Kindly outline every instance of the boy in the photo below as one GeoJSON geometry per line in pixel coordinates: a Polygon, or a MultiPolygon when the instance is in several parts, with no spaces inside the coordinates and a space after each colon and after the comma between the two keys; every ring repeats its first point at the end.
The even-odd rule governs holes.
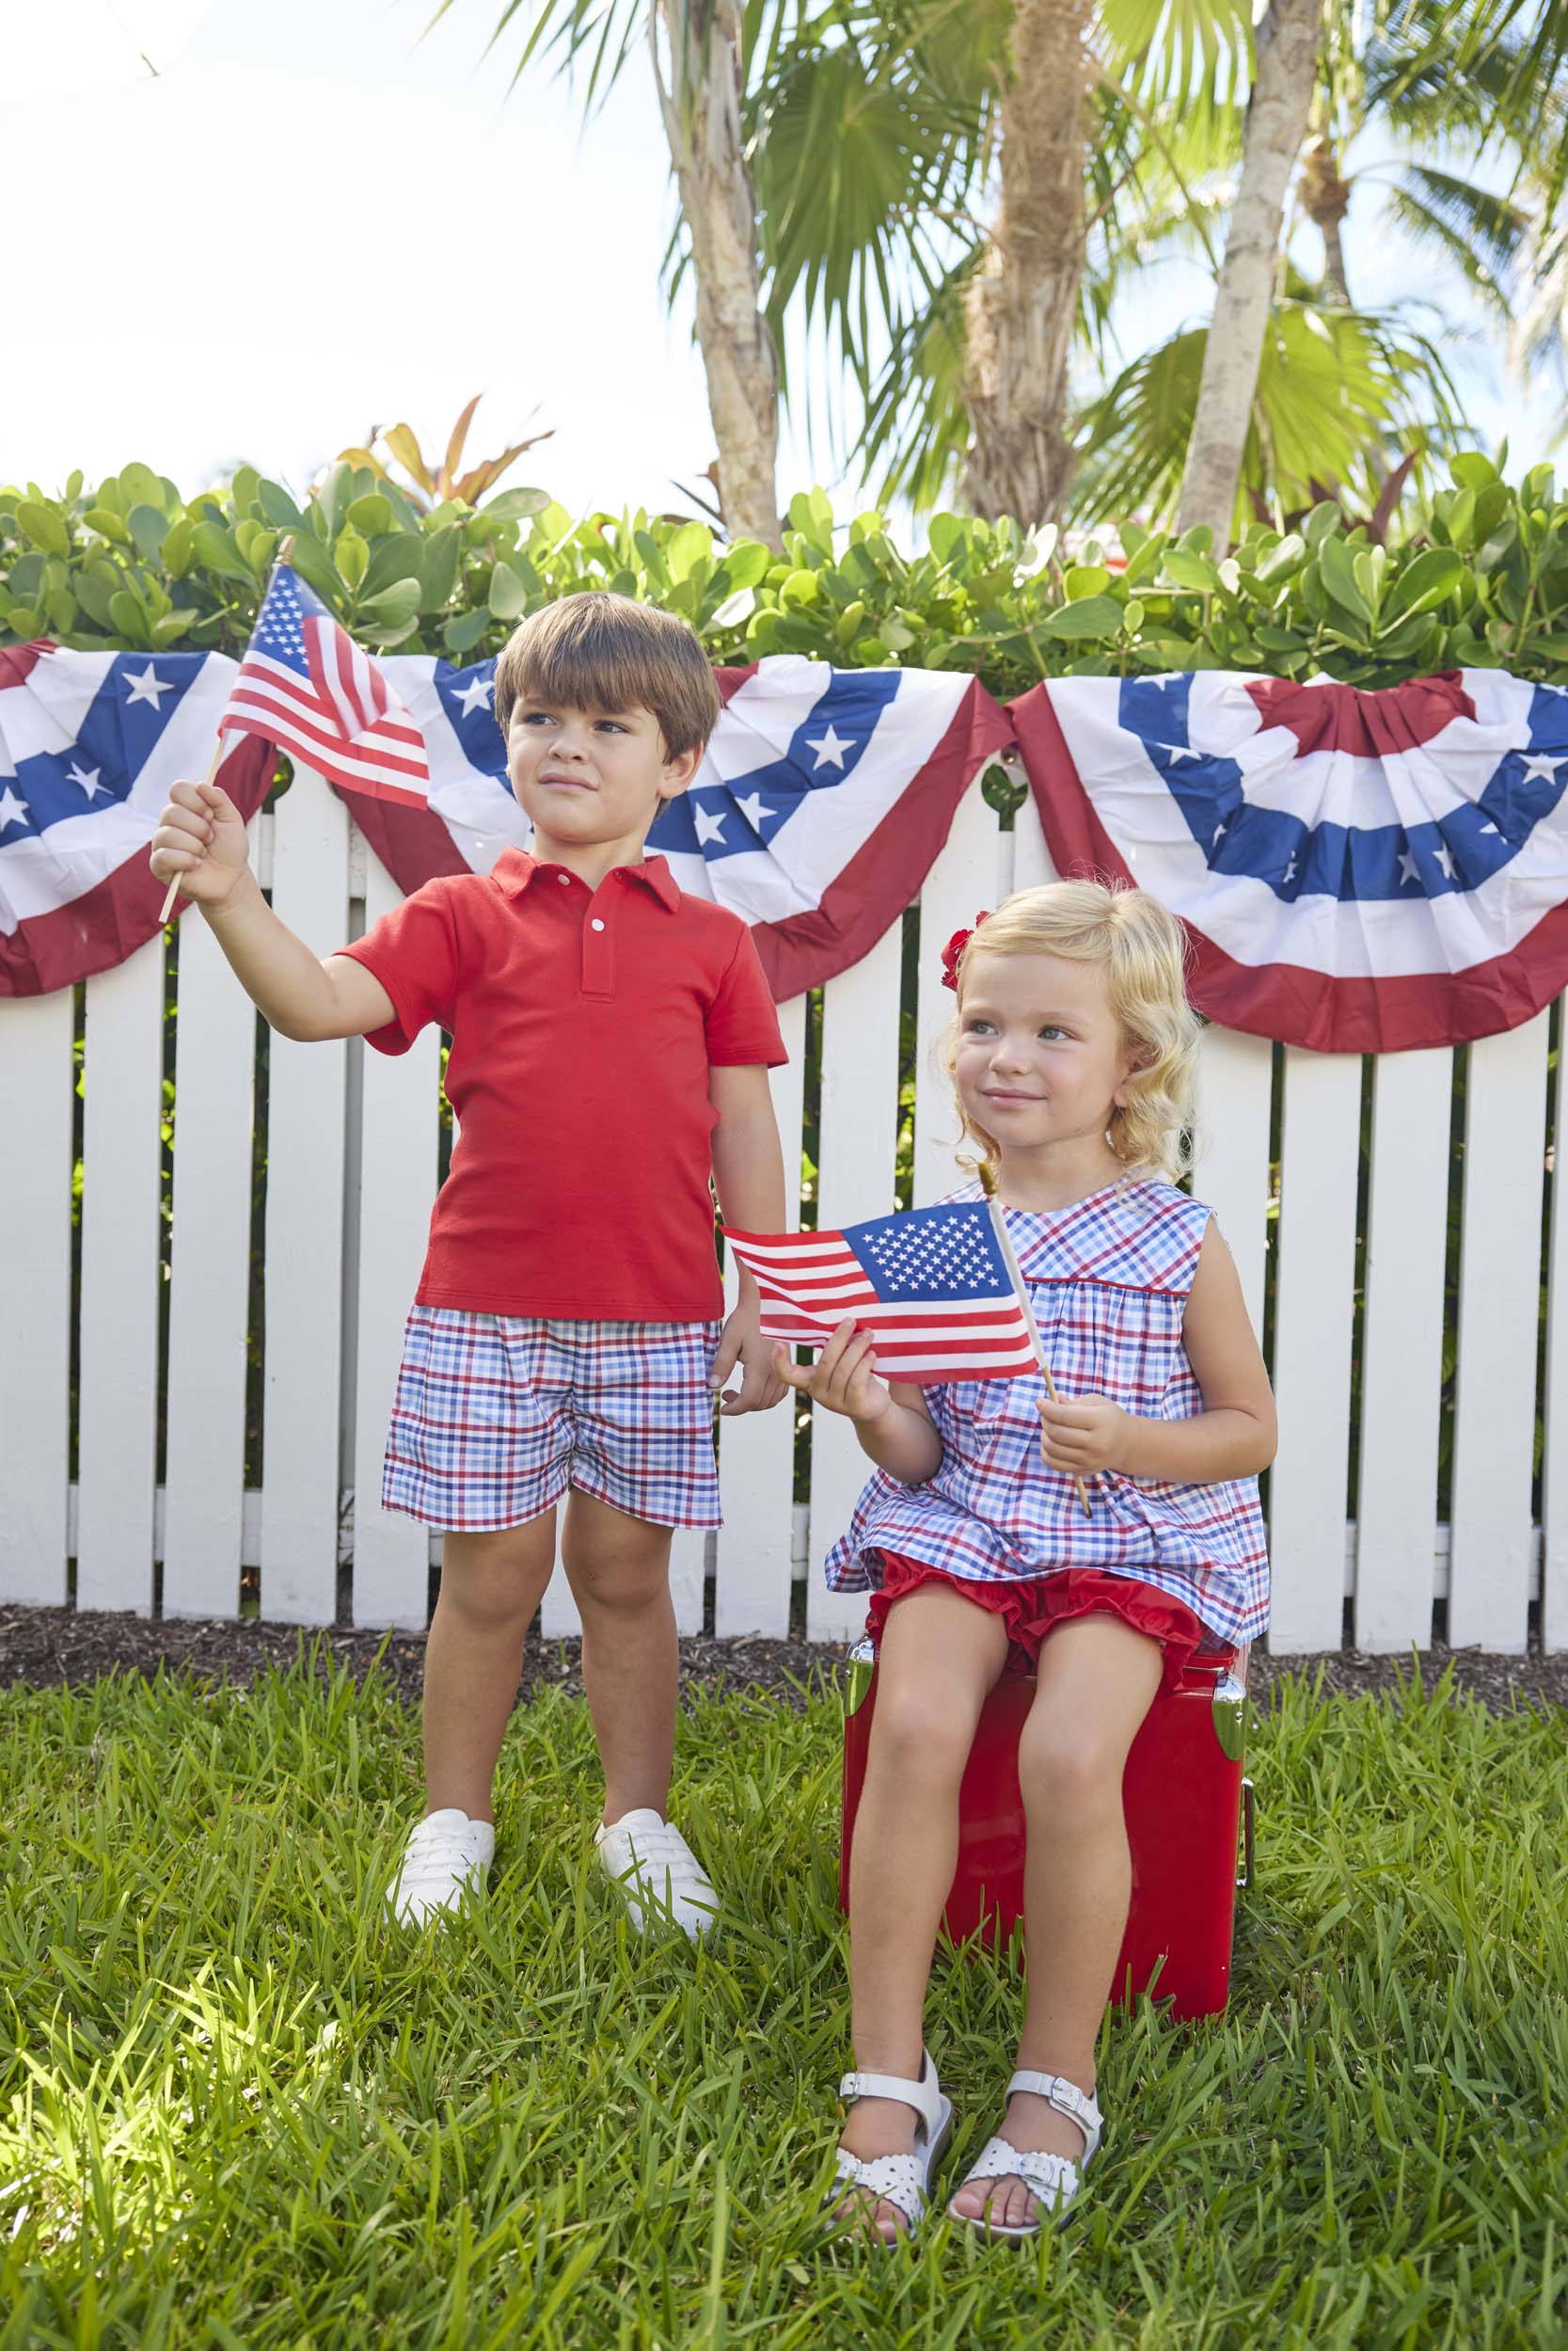
{"type": "Polygon", "coordinates": [[[446,1086],[460,1126],[406,1336],[384,1469],[384,1504],[446,1530],[440,1594],[428,1637],[424,1705],[427,1815],[412,1832],[390,1901],[408,1923],[457,1906],[493,1856],[492,1785],[528,1628],[552,1568],[556,1502],[568,1492],[562,1556],[583,1622],[583,1676],[607,1784],[595,1847],[639,1929],[651,1906],[699,1937],[714,1918],[714,1890],[665,1810],[672,1765],[678,1660],[667,1576],[672,1527],[720,1524],[710,1420],[712,1392],[740,1364],[744,1380],[720,1409],[745,1412],[781,1400],[750,1275],[727,1324],[713,1246],[710,1168],[727,1220],[752,1231],[784,1230],[784,1176],[767,1071],[785,1058],[770,995],[747,929],[734,913],[679,892],[663,860],[641,850],[658,808],[690,783],[719,711],[717,690],[696,634],[677,617],[607,593],[566,598],[523,622],[499,659],[494,693],[513,791],[535,827],[531,851],[505,850],[491,873],[434,880],[350,946],[321,961],[271,913],[248,866],[244,822],[221,787],[177,783],[153,837],[152,870],[197,901],[240,980],[276,1030],[301,1041],[358,1035],[397,1054],[433,1019],[452,1036],[446,1086]]]}

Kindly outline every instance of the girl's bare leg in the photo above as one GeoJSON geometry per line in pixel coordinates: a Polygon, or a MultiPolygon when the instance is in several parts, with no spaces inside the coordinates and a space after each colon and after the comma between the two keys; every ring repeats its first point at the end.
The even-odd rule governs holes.
{"type": "MultiPolygon", "coordinates": [[[[958,1830],[958,1789],[983,1702],[1003,1669],[1008,1644],[1004,1621],[943,1585],[930,1584],[910,1594],[891,1609],[882,1633],[867,1767],[855,1825],[850,1882],[852,2036],[856,2070],[917,2079],[922,2057],[924,2000],[937,1930],[955,1870],[958,1830]]],[[[865,2099],[851,2107],[840,2143],[861,2159],[913,2151],[915,2118],[911,2108],[895,2101],[865,2099]]],[[[889,2241],[906,2225],[895,2206],[849,2192],[838,2209],[846,2215],[863,2203],[866,2219],[889,2241]]]]}
{"type": "MultiPolygon", "coordinates": [[[[1040,1653],[1036,1696],[1020,1744],[1020,1775],[1028,1835],[1025,1896],[1027,1994],[1018,2067],[1062,2075],[1091,2095],[1095,2085],[1095,2047],[1130,1907],[1131,1866],[1122,1803],[1122,1779],[1128,1750],[1160,1686],[1164,1660],[1159,1644],[1110,1614],[1094,1614],[1064,1623],[1049,1636],[1040,1653]]],[[[1081,2157],[1085,2141],[1078,2126],[1037,2096],[1020,2093],[1008,2105],[1004,2134],[1019,2150],[1081,2157]]],[[[984,2216],[988,2200],[995,2222],[1020,2227],[1031,2217],[1037,2200],[1015,2175],[995,2183],[978,2182],[958,2193],[954,2209],[974,2219],[984,2216]]]]}

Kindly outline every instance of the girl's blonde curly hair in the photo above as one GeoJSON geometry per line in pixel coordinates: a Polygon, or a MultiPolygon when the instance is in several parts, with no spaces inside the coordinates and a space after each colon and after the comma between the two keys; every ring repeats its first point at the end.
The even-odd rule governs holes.
{"type": "MultiPolygon", "coordinates": [[[[939,1044],[942,1067],[954,1083],[965,975],[974,954],[1048,954],[1107,966],[1110,1004],[1136,1066],[1128,1104],[1112,1110],[1107,1140],[1131,1177],[1180,1180],[1190,1164],[1200,1025],[1186,998],[1186,944],[1180,923],[1151,896],[1135,888],[1073,879],[1013,894],[969,935],[956,962],[959,1011],[939,1044]]],[[[960,1153],[960,1165],[974,1167],[990,1190],[999,1170],[1000,1144],[964,1114],[961,1102],[957,1104],[965,1137],[978,1149],[979,1158],[960,1153]]]]}

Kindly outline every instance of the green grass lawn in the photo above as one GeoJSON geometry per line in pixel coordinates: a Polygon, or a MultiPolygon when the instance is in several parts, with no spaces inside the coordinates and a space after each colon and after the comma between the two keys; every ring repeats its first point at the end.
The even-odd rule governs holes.
{"type": "MultiPolygon", "coordinates": [[[[830,2168],[847,2029],[843,1930],[834,1906],[838,1724],[826,1694],[801,1714],[747,1696],[693,1700],[677,1758],[676,1815],[721,1883],[729,1916],[711,1949],[636,1942],[585,1857],[597,1782],[584,1708],[547,1692],[518,1716],[505,1755],[493,1887],[469,1920],[406,1943],[384,1925],[379,1895],[418,1792],[417,1724],[385,1688],[297,1673],[243,1694],[115,1677],[88,1691],[0,1694],[0,2351],[55,2346],[893,2345],[1372,2346],[1568,2346],[1568,1817],[1561,1714],[1493,1715],[1448,1692],[1329,1700],[1289,1681],[1252,1742],[1259,1807],[1259,1883],[1239,1913],[1234,2000],[1222,2024],[1177,2030],[1148,2010],[1106,2028],[1101,2079],[1108,2143],[1067,2227],[1025,2248],[986,2245],[941,2221],[910,2252],[824,2250],[813,2207],[830,2168]]],[[[1019,2005],[1010,1962],[947,1960],[935,1975],[927,2037],[959,2116],[951,2177],[995,2125],[1019,2005]]]]}

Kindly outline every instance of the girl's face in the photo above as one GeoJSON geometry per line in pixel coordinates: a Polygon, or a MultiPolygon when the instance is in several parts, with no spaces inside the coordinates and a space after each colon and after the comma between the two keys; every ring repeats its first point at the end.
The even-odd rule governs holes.
{"type": "Polygon", "coordinates": [[[958,1095],[971,1121],[1000,1143],[1005,1156],[1082,1143],[1101,1146],[1113,1109],[1124,1103],[1134,1064],[1109,1002],[1107,967],[1044,954],[990,954],[973,948],[964,969],[955,1070],[958,1095]]]}

